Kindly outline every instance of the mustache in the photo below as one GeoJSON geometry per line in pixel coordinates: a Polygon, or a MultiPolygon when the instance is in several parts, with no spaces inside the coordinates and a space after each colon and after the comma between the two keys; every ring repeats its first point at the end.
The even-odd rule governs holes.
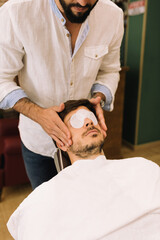
{"type": "Polygon", "coordinates": [[[93,130],[97,130],[98,133],[101,133],[99,129],[93,126],[89,128],[88,127],[87,131],[86,131],[81,135],[84,136],[90,131],[93,130]]]}
{"type": "Polygon", "coordinates": [[[83,9],[90,8],[92,6],[89,4],[85,4],[87,5],[83,6],[78,3],[73,3],[68,6],[73,7],[78,7],[83,9]]]}

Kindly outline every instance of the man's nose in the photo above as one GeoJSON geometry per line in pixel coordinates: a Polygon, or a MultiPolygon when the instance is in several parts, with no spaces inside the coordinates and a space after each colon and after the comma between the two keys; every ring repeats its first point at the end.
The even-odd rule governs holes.
{"type": "Polygon", "coordinates": [[[93,126],[93,121],[91,119],[87,118],[86,118],[84,123],[84,127],[88,127],[93,126]]]}
{"type": "Polygon", "coordinates": [[[77,2],[82,6],[86,6],[88,4],[88,0],[78,0],[77,2]]]}

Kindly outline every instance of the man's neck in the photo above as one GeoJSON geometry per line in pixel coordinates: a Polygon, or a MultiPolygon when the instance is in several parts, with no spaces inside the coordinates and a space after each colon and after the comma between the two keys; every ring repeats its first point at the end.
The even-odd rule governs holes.
{"type": "Polygon", "coordinates": [[[69,153],[68,153],[71,163],[72,164],[77,161],[80,160],[86,160],[87,159],[94,160],[98,157],[100,156],[104,156],[104,153],[102,149],[102,152],[97,154],[91,155],[89,155],[85,157],[76,156],[75,154],[69,153]]]}
{"type": "Polygon", "coordinates": [[[78,35],[80,29],[82,24],[76,23],[71,23],[67,18],[64,13],[64,11],[59,1],[60,0],[55,0],[55,2],[58,8],[59,9],[66,20],[66,24],[65,25],[69,32],[70,32],[71,36],[71,42],[72,48],[72,52],[74,51],[75,45],[78,35]]]}

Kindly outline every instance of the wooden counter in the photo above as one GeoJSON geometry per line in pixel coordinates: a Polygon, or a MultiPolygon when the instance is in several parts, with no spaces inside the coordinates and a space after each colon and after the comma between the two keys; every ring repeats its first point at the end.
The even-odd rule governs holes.
{"type": "Polygon", "coordinates": [[[125,78],[126,72],[130,69],[127,67],[122,67],[122,69],[120,73],[120,80],[117,91],[115,96],[114,109],[112,112],[108,112],[104,111],[105,118],[108,129],[107,132],[107,137],[104,144],[104,152],[107,158],[112,159],[121,158],[121,154],[122,136],[122,128],[123,118],[124,100],[125,82],[125,78]]]}

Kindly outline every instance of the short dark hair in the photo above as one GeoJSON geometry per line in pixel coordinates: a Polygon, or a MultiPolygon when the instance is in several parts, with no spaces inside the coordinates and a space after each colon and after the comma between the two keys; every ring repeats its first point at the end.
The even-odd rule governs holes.
{"type": "Polygon", "coordinates": [[[65,117],[65,116],[72,111],[77,109],[78,107],[83,106],[87,108],[95,114],[96,117],[96,112],[93,104],[87,99],[81,99],[79,100],[69,100],[64,103],[65,107],[63,111],[59,113],[58,113],[60,117],[62,120],[63,122],[65,117]]]}

